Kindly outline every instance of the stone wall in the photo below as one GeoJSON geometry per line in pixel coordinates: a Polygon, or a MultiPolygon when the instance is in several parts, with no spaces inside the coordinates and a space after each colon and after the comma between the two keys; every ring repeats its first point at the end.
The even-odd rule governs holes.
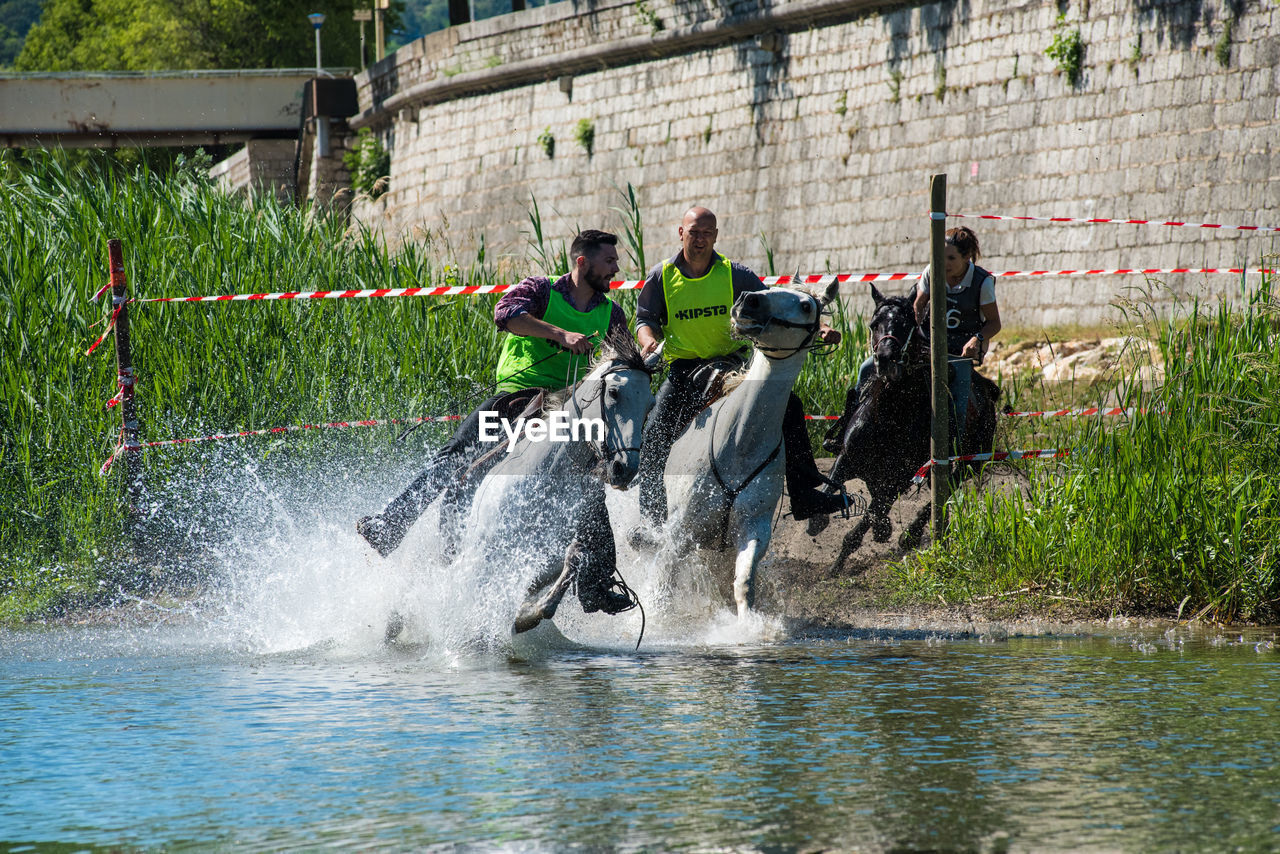
{"type": "Polygon", "coordinates": [[[265,139],[247,141],[244,147],[234,154],[211,167],[210,176],[227,192],[244,192],[250,190],[272,194],[280,201],[293,200],[295,185],[294,174],[297,140],[283,140],[265,139]]]}
{"type": "MultiPolygon", "coordinates": [[[[779,271],[916,272],[928,262],[928,176],[947,173],[951,212],[1156,219],[1280,226],[1280,10],[1272,0],[1096,0],[1070,3],[978,0],[876,6],[863,0],[577,2],[572,0],[434,33],[386,58],[359,77],[361,113],[350,124],[373,128],[392,154],[390,192],[376,201],[358,200],[353,213],[396,239],[447,231],[451,245],[464,256],[485,235],[488,253],[512,253],[514,273],[529,272],[524,259],[530,196],[536,196],[548,231],[562,237],[583,226],[622,231],[617,187],[636,186],[650,264],[676,250],[675,226],[689,204],[706,204],[720,215],[722,252],[765,273],[765,236],[779,271]],[[1078,29],[1085,49],[1078,81],[1045,54],[1055,35],[1078,29]],[[574,139],[583,120],[595,129],[591,153],[574,139]],[[555,138],[554,157],[539,142],[555,138]]],[[[989,269],[1004,270],[1255,266],[1277,243],[1262,233],[1131,225],[1063,225],[963,220],[979,233],[989,269]]],[[[1020,324],[1098,323],[1141,276],[1003,279],[998,287],[1005,320],[1020,324]]],[[[1238,276],[1161,276],[1176,293],[1238,292],[1238,276]]]]}

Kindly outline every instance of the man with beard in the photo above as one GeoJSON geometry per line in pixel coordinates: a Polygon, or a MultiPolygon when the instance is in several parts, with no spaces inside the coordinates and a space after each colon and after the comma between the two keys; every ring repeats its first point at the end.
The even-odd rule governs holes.
{"type": "Polygon", "coordinates": [[[379,514],[363,517],[357,522],[358,531],[384,558],[398,547],[412,525],[447,486],[457,482],[459,469],[466,467],[483,447],[479,434],[482,415],[495,412],[498,418],[514,423],[539,393],[569,387],[588,373],[592,350],[608,336],[630,336],[624,311],[604,295],[618,270],[617,235],[589,228],[576,236],[570,247],[571,272],[554,281],[544,276],[529,276],[502,296],[495,309],[496,327],[509,333],[504,342],[497,370],[496,393],[463,420],[451,440],[433,455],[423,472],[379,514]]]}

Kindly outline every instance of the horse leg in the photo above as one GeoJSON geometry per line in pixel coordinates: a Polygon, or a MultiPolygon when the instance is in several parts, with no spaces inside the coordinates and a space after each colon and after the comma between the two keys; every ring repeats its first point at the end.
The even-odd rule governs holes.
{"type": "Polygon", "coordinates": [[[888,515],[897,496],[893,494],[881,493],[873,498],[867,513],[870,520],[873,538],[875,542],[883,543],[889,540],[892,530],[892,524],[888,515]]]}
{"type": "Polygon", "coordinates": [[[577,566],[577,554],[582,546],[576,540],[567,551],[559,576],[556,578],[554,567],[543,572],[529,588],[529,595],[519,609],[513,625],[513,633],[518,634],[531,630],[544,620],[553,618],[560,603],[575,579],[577,566]]]}
{"type": "Polygon", "coordinates": [[[745,521],[739,529],[736,540],[737,550],[733,590],[739,619],[744,619],[754,606],[755,594],[755,577],[757,566],[767,550],[771,539],[772,529],[772,514],[767,514],[745,521]]]}

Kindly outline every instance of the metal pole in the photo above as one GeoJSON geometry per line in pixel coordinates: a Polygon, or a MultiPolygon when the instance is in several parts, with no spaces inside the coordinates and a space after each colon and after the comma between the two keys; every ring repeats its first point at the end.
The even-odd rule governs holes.
{"type": "Polygon", "coordinates": [[[121,392],[121,416],[122,422],[121,441],[126,472],[126,490],[127,512],[130,523],[139,518],[143,497],[143,486],[139,436],[140,432],[134,395],[134,375],[131,357],[130,332],[127,298],[127,282],[123,264],[121,240],[111,238],[108,242],[109,264],[113,309],[120,309],[115,321],[114,336],[119,383],[121,392]]]}
{"type": "Polygon", "coordinates": [[[930,287],[930,327],[932,382],[932,414],[931,453],[933,461],[931,481],[932,539],[939,543],[945,536],[947,523],[945,505],[951,491],[949,462],[935,462],[949,459],[950,398],[948,376],[946,275],[945,270],[945,244],[946,174],[935,174],[930,180],[930,244],[931,248],[930,287]]]}
{"type": "Polygon", "coordinates": [[[374,9],[375,39],[375,60],[379,61],[385,57],[385,30],[384,25],[383,10],[380,6],[374,9]]]}
{"type": "Polygon", "coordinates": [[[315,37],[316,65],[317,74],[322,71],[321,50],[321,44],[320,27],[314,27],[315,37]]]}

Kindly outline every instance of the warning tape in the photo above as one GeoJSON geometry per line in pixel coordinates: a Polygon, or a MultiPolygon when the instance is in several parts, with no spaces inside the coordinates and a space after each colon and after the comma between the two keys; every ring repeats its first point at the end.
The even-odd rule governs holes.
{"type": "MultiPolygon", "coordinates": [[[[177,297],[133,298],[130,302],[150,303],[155,302],[217,302],[383,298],[421,296],[445,296],[501,294],[511,289],[513,284],[421,287],[378,289],[327,290],[177,297]]],[[[991,272],[996,278],[1099,275],[1215,274],[1277,273],[1269,268],[1123,268],[1114,269],[1022,270],[991,272]]],[[[789,275],[761,277],[762,283],[773,286],[793,284],[828,285],[834,280],[842,284],[918,280],[922,274],[918,273],[844,274],[810,275],[797,277],[789,275]]],[[[616,290],[633,290],[643,287],[644,280],[611,281],[610,288],[616,290]]]]}
{"type": "Polygon", "coordinates": [[[1070,447],[1061,449],[1045,449],[1019,450],[955,456],[944,459],[937,459],[931,460],[918,469],[912,480],[917,484],[922,483],[932,468],[937,465],[959,462],[982,461],[999,461],[1009,459],[1046,459],[1066,457],[1072,453],[1070,447]]]}
{"type": "Polygon", "coordinates": [[[403,419],[371,419],[314,424],[294,425],[256,430],[212,434],[204,436],[153,441],[130,446],[125,445],[122,440],[100,469],[100,474],[106,474],[114,462],[123,452],[140,450],[145,448],[191,444],[229,439],[323,429],[338,429],[362,427],[388,426],[419,423],[457,421],[463,417],[455,414],[445,416],[428,416],[403,419]]]}
{"type": "MultiPolygon", "coordinates": [[[[203,436],[151,441],[130,446],[121,441],[101,467],[100,474],[105,475],[119,456],[126,451],[138,451],[146,448],[172,446],[321,429],[342,429],[456,421],[462,420],[460,415],[418,417],[405,419],[370,419],[313,424],[293,425],[263,429],[210,434],[203,436]]],[[[1103,409],[1097,407],[1068,410],[1013,412],[1001,413],[1006,417],[1043,417],[1133,415],[1146,411],[1138,408],[1119,408],[1103,409]]],[[[1069,451],[1015,451],[1003,452],[1006,456],[976,455],[949,458],[951,462],[987,459],[1024,458],[1030,455],[1066,455],[1069,451]]],[[[840,419],[838,415],[807,415],[804,419],[814,421],[830,421],[840,419]]],[[[934,464],[932,460],[919,470],[914,480],[919,483],[934,464]]],[[[114,398],[107,408],[115,404],[114,398]]],[[[122,387],[126,383],[122,377],[122,387]]]]}
{"type": "Polygon", "coordinates": [[[1084,417],[1096,415],[1103,416],[1131,416],[1144,413],[1148,410],[1141,408],[1130,408],[1118,407],[1105,409],[1097,407],[1078,409],[1066,409],[1050,411],[1014,411],[999,413],[1005,417],[1020,417],[1029,418],[1042,417],[1046,418],[1079,416],[1084,417]]]}
{"type": "Polygon", "coordinates": [[[1267,232],[1280,232],[1280,227],[1272,227],[1241,225],[1227,225],[1212,223],[1201,223],[1178,221],[1166,221],[1139,219],[1095,218],[1055,217],[948,213],[949,217],[994,220],[1035,221],[1067,223],[1083,223],[1098,224],[1102,223],[1155,225],[1162,226],[1267,232]]]}

